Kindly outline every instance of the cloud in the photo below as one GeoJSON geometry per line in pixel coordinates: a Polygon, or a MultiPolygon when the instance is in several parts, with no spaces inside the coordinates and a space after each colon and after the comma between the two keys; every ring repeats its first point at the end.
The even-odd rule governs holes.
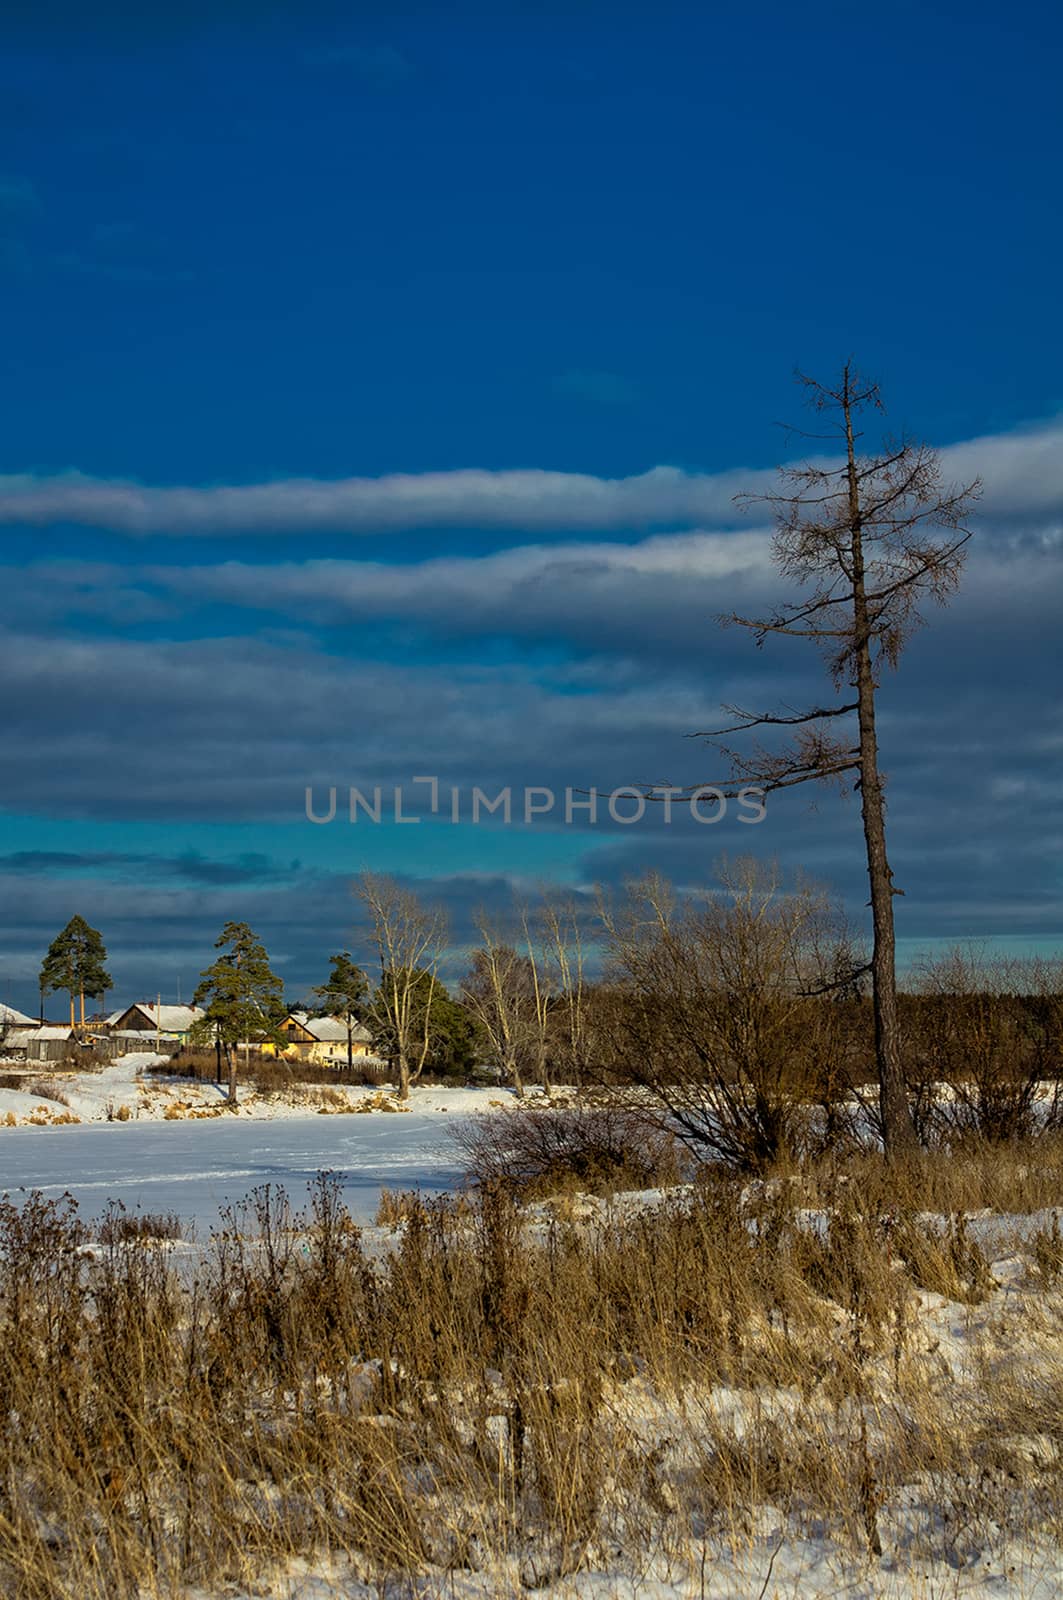
{"type": "MultiPolygon", "coordinates": [[[[485,555],[402,562],[343,560],[190,566],[59,561],[11,573],[0,641],[0,673],[5,685],[2,803],[11,811],[70,820],[70,850],[14,853],[0,863],[6,919],[0,949],[27,970],[90,885],[94,920],[109,926],[143,992],[193,979],[227,915],[260,921],[286,970],[316,980],[323,953],[348,941],[352,915],[346,877],[370,838],[339,825],[326,837],[327,873],[278,863],[304,847],[230,858],[84,849],[80,824],[119,819],[256,823],[256,847],[268,823],[301,823],[305,785],[385,787],[431,772],[463,789],[704,781],[720,775],[710,750],[685,735],[713,723],[721,700],[763,708],[820,698],[823,679],[815,652],[782,640],[757,651],[743,631],[718,629],[713,614],[735,606],[758,608],[778,592],[764,527],[724,532],[707,517],[691,529],[624,541],[590,537],[609,522],[699,499],[729,518],[732,475],[605,480],[562,474],[457,473],[313,486],[348,502],[316,507],[319,516],[438,525],[465,512],[518,528],[535,512],[545,535],[583,516],[584,536],[524,543],[485,555]],[[422,639],[447,646],[443,662],[407,648],[422,639]],[[121,630],[153,637],[99,637],[101,620],[121,630]],[[483,650],[494,637],[515,642],[516,650],[483,650]],[[230,633],[218,638],[219,607],[230,633]]],[[[958,477],[980,470],[988,486],[965,580],[954,602],[914,638],[897,674],[884,673],[878,709],[902,936],[916,938],[1063,933],[1063,800],[1057,784],[1063,725],[1058,685],[1063,669],[1063,471],[1055,457],[1063,429],[1054,427],[952,447],[946,469],[958,477]]],[[[554,856],[509,834],[488,861],[485,834],[460,849],[442,826],[392,831],[421,837],[421,864],[461,919],[476,898],[503,897],[530,861],[580,862],[585,884],[656,863],[685,883],[704,881],[719,850],[758,849],[841,887],[858,918],[865,904],[857,805],[811,789],[774,803],[763,829],[587,825],[554,856]],[[455,873],[474,858],[482,872],[455,873]]],[[[117,505],[142,528],[159,516],[158,493],[177,495],[165,514],[205,533],[220,494],[272,494],[277,485],[244,491],[122,489],[117,505]]],[[[105,484],[65,479],[66,493],[90,491],[102,526],[105,484]]],[[[228,514],[237,527],[268,512],[240,501],[228,514]]],[[[24,480],[31,493],[54,492],[55,480],[24,480]]]]}
{"type": "MultiPolygon", "coordinates": [[[[522,530],[533,533],[693,527],[732,528],[746,523],[733,504],[736,493],[765,493],[776,486],[773,471],[737,469],[711,474],[658,465],[641,474],[615,478],[531,468],[492,471],[478,468],[338,480],[292,479],[237,486],[149,486],[126,480],[94,478],[75,471],[51,476],[27,474],[0,477],[0,524],[42,526],[66,522],[133,535],[159,534],[198,535],[342,532],[365,534],[398,529],[468,527],[522,530]]],[[[985,487],[978,515],[1018,521],[1063,515],[1063,425],[1059,421],[1021,432],[981,438],[947,447],[941,454],[946,475],[959,481],[980,474],[985,487]]]]}
{"type": "Polygon", "coordinates": [[[300,863],[295,861],[285,866],[260,853],[247,853],[234,860],[211,859],[190,851],[176,857],[144,852],[85,851],[78,852],[34,850],[0,854],[0,877],[6,874],[39,877],[47,875],[105,874],[112,877],[142,881],[146,873],[153,879],[172,878],[193,884],[234,885],[273,883],[290,878],[299,871],[300,863]]]}
{"type": "MultiPolygon", "coordinates": [[[[321,560],[267,564],[231,562],[215,566],[145,567],[141,578],[159,593],[178,594],[186,605],[197,600],[274,611],[290,619],[311,615],[318,624],[344,624],[372,615],[376,624],[390,619],[404,625],[417,624],[434,637],[456,639],[496,636],[567,644],[584,653],[600,650],[623,655],[666,654],[704,640],[706,627],[717,609],[779,586],[770,563],[770,538],[761,530],[737,534],[694,533],[655,537],[632,544],[590,543],[521,546],[474,558],[446,557],[415,563],[321,560]]],[[[130,585],[132,573],[115,569],[114,583],[130,585]]],[[[53,577],[49,600],[62,604],[62,583],[57,590],[53,577]]],[[[83,586],[76,591],[79,606],[89,603],[83,586]]]]}
{"type": "Polygon", "coordinates": [[[168,533],[205,536],[242,533],[333,532],[372,533],[382,530],[425,527],[465,527],[540,530],[636,528],[671,522],[682,524],[700,517],[735,524],[734,493],[771,480],[772,474],[726,473],[715,477],[688,474],[676,468],[658,467],[640,475],[615,480],[532,468],[503,471],[473,469],[327,481],[304,479],[242,486],[194,487],[149,487],[127,481],[95,479],[75,471],[48,477],[25,474],[0,477],[0,524],[44,526],[67,522],[130,534],[168,533]]]}
{"type": "MultiPolygon", "coordinates": [[[[576,657],[666,664],[695,658],[703,672],[708,663],[742,656],[744,643],[715,624],[717,613],[734,609],[756,615],[790,593],[772,565],[768,530],[754,527],[742,532],[657,535],[631,543],[589,540],[521,545],[478,556],[446,556],[404,563],[346,559],[161,566],[66,561],[37,563],[7,578],[22,610],[39,618],[107,618],[117,629],[172,617],[193,628],[198,607],[270,613],[287,627],[360,628],[371,615],[377,654],[389,638],[421,637],[463,646],[491,637],[542,644],[576,657]]],[[[979,529],[954,612],[961,626],[976,630],[984,642],[1014,627],[1021,612],[1026,628],[1050,627],[1063,602],[1063,530],[1009,528],[979,529]]]]}

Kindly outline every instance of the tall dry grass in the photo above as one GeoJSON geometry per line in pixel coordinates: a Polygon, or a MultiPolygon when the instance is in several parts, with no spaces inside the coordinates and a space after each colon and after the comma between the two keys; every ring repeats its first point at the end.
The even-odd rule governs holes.
{"type": "Polygon", "coordinates": [[[335,1180],[322,1174],[299,1215],[280,1189],[259,1188],[192,1262],[142,1229],[111,1225],[94,1244],[70,1201],[0,1202],[0,1592],[24,1600],[121,1600],[251,1584],[295,1557],[348,1566],[368,1585],[419,1574],[445,1594],[448,1573],[478,1573],[486,1595],[544,1586],[587,1565],[644,1573],[663,1562],[694,1584],[707,1547],[740,1544],[766,1509],[796,1528],[817,1529],[857,1556],[960,1560],[1002,1538],[1058,1539],[1063,1533],[1063,1382],[1059,1231],[1046,1223],[1026,1239],[1015,1291],[1004,1301],[965,1210],[1009,1181],[1029,1206],[1063,1199],[1063,1158],[1048,1143],[951,1175],[931,1162],[889,1174],[869,1156],[857,1169],[828,1165],[743,1186],[716,1174],[656,1205],[602,1207],[592,1224],[528,1218],[503,1187],[487,1184],[474,1202],[406,1203],[401,1228],[369,1239],[348,1218],[335,1180]],[[945,1303],[970,1333],[961,1363],[933,1315],[945,1303]]]}

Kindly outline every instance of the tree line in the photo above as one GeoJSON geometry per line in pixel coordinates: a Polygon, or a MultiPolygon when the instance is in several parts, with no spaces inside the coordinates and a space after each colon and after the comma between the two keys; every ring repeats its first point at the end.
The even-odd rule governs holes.
{"type": "MultiPolygon", "coordinates": [[[[364,1026],[376,1053],[387,1061],[401,1101],[424,1076],[465,1079],[478,1067],[490,1067],[522,1100],[530,1084],[636,1095],[639,1104],[698,1154],[747,1171],[760,1171],[854,1140],[869,1121],[885,1141],[875,1049],[875,1015],[869,962],[840,905],[825,888],[798,878],[787,882],[774,864],[744,858],[719,861],[713,882],[681,893],[656,874],[582,900],[547,891],[535,904],[514,904],[507,915],[477,913],[473,947],[453,949],[444,912],[392,877],[365,871],[353,884],[365,924],[363,961],[345,949],[330,956],[327,976],[296,1009],[346,1022],[348,1068],[354,1069],[354,1032],[364,1026]],[[464,968],[449,988],[440,973],[464,968]]],[[[1063,1125],[1063,964],[1058,957],[1006,958],[972,947],[959,947],[916,964],[897,993],[898,1059],[907,1111],[921,1145],[970,1137],[997,1142],[1023,1138],[1046,1126],[1063,1125]]],[[[285,992],[262,941],[246,923],[226,923],[193,997],[204,1013],[192,1029],[192,1044],[213,1048],[235,1102],[240,1053],[284,1044],[285,992]]]]}

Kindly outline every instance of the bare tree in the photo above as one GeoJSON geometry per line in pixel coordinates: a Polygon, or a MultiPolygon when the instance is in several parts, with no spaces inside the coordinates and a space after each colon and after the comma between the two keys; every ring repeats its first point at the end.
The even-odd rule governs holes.
{"type": "Polygon", "coordinates": [[[588,986],[585,973],[586,955],[578,905],[574,899],[549,894],[545,896],[541,914],[542,942],[555,996],[552,1012],[557,1053],[571,1080],[580,1083],[585,1081],[589,1066],[588,986]]]}
{"type": "Polygon", "coordinates": [[[536,928],[528,908],[525,904],[520,910],[523,941],[531,983],[531,1008],[529,1022],[530,1061],[529,1074],[541,1083],[548,1097],[552,1094],[548,1062],[548,1045],[551,1020],[551,1007],[554,990],[553,980],[541,938],[541,930],[536,928]]]}
{"type": "Polygon", "coordinates": [[[643,1090],[647,1103],[689,1148],[744,1170],[760,1171],[809,1149],[813,1134],[812,1104],[823,1102],[822,1080],[831,1072],[838,1047],[836,1010],[826,992],[845,933],[843,922],[822,891],[803,883],[784,891],[775,868],[747,859],[718,866],[720,889],[678,897],[664,880],[653,875],[632,886],[620,907],[601,901],[613,992],[614,1075],[643,1090]]]}
{"type": "Polygon", "coordinates": [[[535,977],[529,957],[522,954],[493,927],[485,914],[480,913],[475,921],[483,944],[474,951],[470,970],[462,984],[461,998],[480,1025],[505,1078],[511,1082],[519,1099],[525,1099],[524,1070],[535,1057],[537,1006],[535,977]]]}
{"type": "Polygon", "coordinates": [[[780,493],[741,498],[771,506],[775,521],[774,560],[784,577],[805,587],[803,598],[760,618],[732,615],[722,620],[752,630],[758,646],[775,634],[811,640],[822,650],[836,700],[804,711],[786,707],[774,714],[724,707],[732,724],[703,736],[713,741],[760,729],[791,729],[788,742],[768,748],[756,740],[749,754],[721,745],[735,780],[772,792],[815,780],[835,780],[860,792],[873,930],[871,963],[876,1067],[884,1144],[892,1156],[918,1144],[903,1077],[897,1012],[893,896],[899,894],[887,856],[884,789],[876,726],[876,697],[883,666],[895,667],[907,638],[921,620],[919,605],[928,599],[944,605],[958,585],[969,533],[963,523],[980,487],[976,480],[961,489],[945,486],[936,452],[905,437],[886,439],[876,451],[860,453],[859,417],[884,410],[878,385],[863,379],[848,362],[833,386],[800,376],[812,408],[823,418],[827,432],[811,436],[841,445],[841,460],[815,461],[782,469],[780,493]],[[847,732],[833,734],[834,719],[851,720],[847,732]]]}
{"type": "Polygon", "coordinates": [[[369,914],[372,941],[380,962],[380,984],[369,1009],[375,1032],[386,1037],[395,1057],[400,1101],[408,1099],[411,1083],[420,1078],[430,1051],[432,1001],[439,986],[438,967],[446,947],[446,921],[442,910],[425,906],[414,892],[387,875],[364,871],[354,883],[354,893],[369,914]]]}

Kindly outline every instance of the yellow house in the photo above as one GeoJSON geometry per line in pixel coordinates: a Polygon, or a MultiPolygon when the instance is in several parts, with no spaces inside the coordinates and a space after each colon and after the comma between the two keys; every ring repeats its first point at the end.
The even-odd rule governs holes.
{"type": "MultiPolygon", "coordinates": [[[[286,1041],[276,1052],[286,1058],[326,1065],[343,1066],[347,1062],[348,1039],[347,1024],[342,1017],[311,1017],[303,1011],[295,1011],[288,1014],[279,1027],[286,1041]]],[[[353,1057],[363,1059],[372,1055],[370,1034],[361,1024],[353,1023],[351,1031],[351,1052],[353,1057]]],[[[267,1053],[274,1053],[273,1047],[265,1047],[267,1053]]]]}

